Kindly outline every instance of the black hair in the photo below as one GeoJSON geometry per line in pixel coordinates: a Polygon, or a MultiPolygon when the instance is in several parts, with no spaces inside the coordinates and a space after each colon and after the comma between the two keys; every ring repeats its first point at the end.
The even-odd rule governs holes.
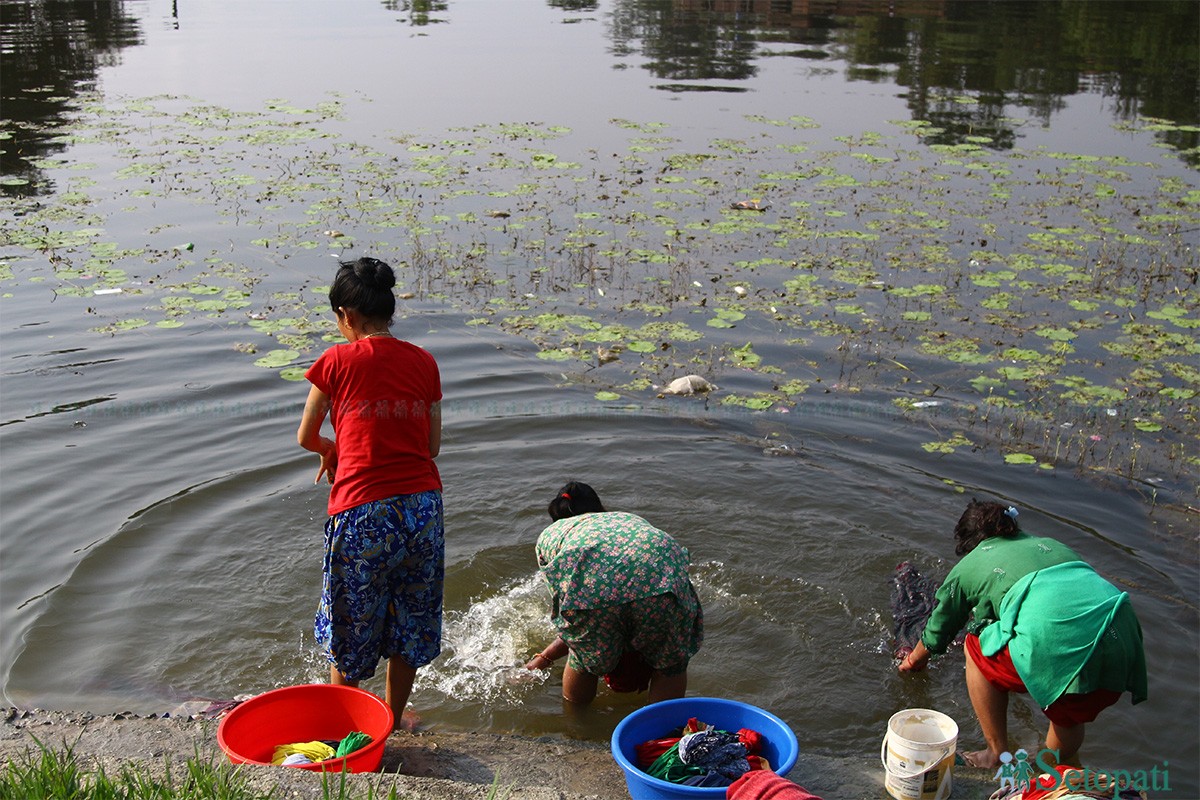
{"type": "Polygon", "coordinates": [[[548,512],[553,521],[582,514],[605,511],[600,499],[594,489],[585,483],[572,481],[562,487],[550,502],[548,508],[548,512]]]}
{"type": "Polygon", "coordinates": [[[363,257],[353,261],[342,262],[329,291],[329,301],[335,313],[341,308],[354,309],[366,319],[375,322],[390,323],[395,312],[395,297],[391,289],[395,284],[395,276],[391,267],[385,262],[369,257],[363,257]]]}
{"type": "Polygon", "coordinates": [[[1013,538],[1021,532],[1017,522],[1015,508],[996,502],[982,502],[973,498],[955,526],[954,537],[956,543],[955,552],[960,557],[972,551],[984,540],[994,537],[1013,538]]]}

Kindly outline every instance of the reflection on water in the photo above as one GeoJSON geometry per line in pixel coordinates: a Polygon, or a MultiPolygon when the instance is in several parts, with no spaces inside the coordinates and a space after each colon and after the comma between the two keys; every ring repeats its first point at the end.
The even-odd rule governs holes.
{"type": "MultiPolygon", "coordinates": [[[[939,131],[926,140],[931,144],[958,144],[972,137],[987,137],[996,150],[1014,146],[1017,117],[1029,116],[1044,125],[1076,94],[1095,93],[1108,99],[1114,121],[1148,116],[1194,127],[1200,120],[1194,77],[1200,68],[1200,7],[1188,0],[1159,0],[1151,4],[1110,0],[980,3],[973,0],[876,3],[833,0],[762,0],[727,4],[681,0],[615,0],[611,3],[547,1],[550,8],[603,20],[614,68],[638,67],[653,76],[659,88],[671,91],[753,91],[763,63],[781,57],[843,73],[848,81],[901,88],[913,119],[931,122],[939,131]]],[[[124,50],[141,44],[148,19],[118,0],[92,3],[7,2],[0,6],[0,45],[5,55],[5,79],[0,89],[7,142],[0,160],[0,184],[8,193],[27,194],[53,191],[37,161],[64,150],[54,133],[73,107],[72,97],[95,88],[98,69],[120,61],[124,50]]],[[[383,1],[397,26],[416,28],[457,21],[455,3],[425,0],[383,1]]],[[[1159,135],[1193,165],[1200,164],[1200,131],[1169,129],[1159,135]]],[[[173,29],[189,26],[191,8],[174,4],[168,13],[173,29]]]]}
{"type": "MultiPolygon", "coordinates": [[[[93,2],[6,2],[0,5],[0,50],[4,57],[4,76],[0,86],[4,139],[0,140],[0,177],[21,179],[45,193],[54,189],[36,165],[37,160],[63,151],[67,144],[55,140],[56,130],[74,110],[73,96],[96,89],[98,70],[120,58],[121,49],[140,43],[140,21],[128,14],[123,0],[97,0],[93,2]]],[[[25,185],[1,181],[7,191],[25,185]]]]}
{"type": "Polygon", "coordinates": [[[395,19],[407,25],[418,27],[439,23],[449,22],[448,12],[450,4],[444,0],[381,0],[383,6],[398,15],[395,19]]]}

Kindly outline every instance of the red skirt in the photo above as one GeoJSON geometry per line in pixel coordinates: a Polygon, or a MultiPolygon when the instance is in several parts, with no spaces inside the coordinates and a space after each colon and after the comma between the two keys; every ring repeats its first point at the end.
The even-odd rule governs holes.
{"type": "MultiPolygon", "coordinates": [[[[1063,694],[1044,710],[1047,717],[1059,727],[1072,727],[1093,721],[1103,709],[1116,703],[1122,693],[1105,689],[1099,689],[1085,694],[1063,694]]],[[[982,654],[978,636],[969,633],[965,638],[964,648],[967,655],[990,683],[997,688],[1007,692],[1028,693],[1027,688],[1012,662],[1007,646],[992,656],[986,657],[982,654]]]]}

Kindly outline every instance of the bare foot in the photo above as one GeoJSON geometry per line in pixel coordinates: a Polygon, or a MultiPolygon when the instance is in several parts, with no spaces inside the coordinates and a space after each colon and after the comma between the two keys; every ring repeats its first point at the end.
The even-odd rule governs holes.
{"type": "Polygon", "coordinates": [[[406,709],[402,714],[400,719],[395,722],[394,730],[403,730],[411,733],[416,731],[422,720],[416,712],[406,709]]]}
{"type": "Polygon", "coordinates": [[[979,751],[963,752],[963,758],[967,765],[973,767],[991,769],[998,767],[1000,761],[998,756],[989,750],[983,750],[979,751]]]}

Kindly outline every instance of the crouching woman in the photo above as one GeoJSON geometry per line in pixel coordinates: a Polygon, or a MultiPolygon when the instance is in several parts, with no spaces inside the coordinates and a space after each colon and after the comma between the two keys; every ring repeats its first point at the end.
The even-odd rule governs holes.
{"type": "Polygon", "coordinates": [[[559,637],[525,665],[530,669],[548,669],[561,655],[569,656],[563,675],[563,699],[582,706],[594,700],[601,675],[614,691],[639,691],[648,687],[649,703],[685,696],[688,664],[703,642],[703,621],[701,605],[688,575],[689,552],[671,536],[632,513],[606,511],[595,491],[585,483],[571,482],[558,491],[547,509],[553,523],[541,532],[536,547],[537,563],[548,584],[552,599],[552,619],[559,637]]]}
{"type": "Polygon", "coordinates": [[[1049,718],[1046,748],[1057,753],[1057,763],[1077,765],[1086,725],[1128,690],[1135,704],[1147,698],[1146,666],[1141,628],[1128,596],[1109,583],[1067,547],[1054,539],[1032,536],[1019,528],[1016,509],[996,503],[972,501],[955,527],[956,554],[962,557],[937,592],[936,605],[918,644],[900,665],[901,672],[923,669],[931,653],[943,653],[959,630],[969,622],[965,644],[967,689],[988,749],[964,754],[965,761],[974,766],[995,768],[1009,748],[1007,737],[1007,707],[1010,692],[1028,693],[1049,718]]]}

